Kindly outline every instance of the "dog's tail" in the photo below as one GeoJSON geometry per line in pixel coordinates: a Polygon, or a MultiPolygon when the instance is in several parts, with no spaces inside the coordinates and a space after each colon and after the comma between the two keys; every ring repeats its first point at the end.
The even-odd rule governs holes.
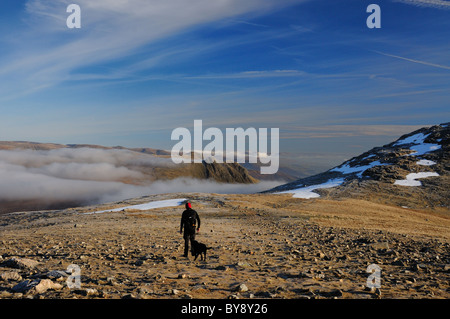
{"type": "Polygon", "coordinates": [[[209,249],[213,249],[213,247],[206,247],[207,251],[209,249]]]}

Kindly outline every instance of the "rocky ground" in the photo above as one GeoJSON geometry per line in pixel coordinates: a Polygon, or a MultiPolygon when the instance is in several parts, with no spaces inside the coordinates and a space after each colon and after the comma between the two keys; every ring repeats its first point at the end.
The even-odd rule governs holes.
{"type": "Polygon", "coordinates": [[[7,214],[0,216],[0,298],[148,298],[152,299],[165,298],[358,298],[450,298],[450,221],[448,215],[438,212],[416,211],[359,201],[296,200],[289,195],[262,195],[169,194],[152,196],[109,205],[65,210],[7,214]],[[205,261],[182,258],[184,240],[178,232],[182,207],[159,208],[146,211],[123,211],[111,213],[85,214],[94,211],[170,198],[189,198],[202,219],[202,228],[196,239],[212,247],[205,261]],[[367,288],[368,267],[374,263],[381,269],[379,290],[367,288]],[[81,286],[69,288],[75,282],[66,269],[73,264],[79,267],[81,286]]]}

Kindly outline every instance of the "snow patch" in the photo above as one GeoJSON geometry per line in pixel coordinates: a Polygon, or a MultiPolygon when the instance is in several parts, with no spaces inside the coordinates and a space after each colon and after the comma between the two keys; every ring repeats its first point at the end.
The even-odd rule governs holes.
{"type": "Polygon", "coordinates": [[[435,176],[439,176],[439,174],[435,172],[422,172],[418,173],[411,173],[407,175],[405,180],[397,180],[393,183],[396,185],[405,186],[422,186],[421,182],[416,180],[417,179],[435,176]]]}
{"type": "Polygon", "coordinates": [[[410,147],[411,150],[415,152],[412,153],[408,155],[420,156],[433,151],[437,150],[441,148],[441,145],[436,144],[424,143],[423,144],[415,145],[410,147]]]}
{"type": "Polygon", "coordinates": [[[93,212],[87,213],[85,214],[96,214],[108,212],[116,212],[121,211],[126,209],[141,210],[143,211],[158,208],[160,208],[178,206],[182,204],[183,202],[187,200],[188,199],[182,198],[178,198],[180,199],[175,199],[156,201],[142,204],[123,207],[107,210],[93,212]]]}
{"type": "Polygon", "coordinates": [[[433,151],[437,150],[441,148],[441,145],[436,144],[426,143],[424,142],[425,140],[430,134],[424,135],[423,133],[419,133],[414,135],[413,135],[398,141],[393,145],[396,146],[404,145],[409,144],[415,144],[410,147],[410,151],[414,151],[408,155],[420,156],[433,151]]]}
{"type": "Polygon", "coordinates": [[[419,160],[416,164],[418,165],[427,166],[431,166],[437,164],[436,162],[429,160],[421,159],[423,160],[419,160]]]}
{"type": "Polygon", "coordinates": [[[362,173],[368,169],[376,166],[387,165],[389,164],[383,163],[382,163],[378,161],[375,161],[367,165],[350,167],[349,164],[342,165],[339,167],[330,170],[330,171],[335,172],[339,172],[343,174],[359,173],[356,175],[360,178],[362,177],[362,173]]]}
{"type": "Polygon", "coordinates": [[[367,159],[371,158],[375,156],[375,154],[371,154],[367,156],[360,160],[363,161],[367,159]]]}
{"type": "Polygon", "coordinates": [[[312,191],[319,189],[332,188],[341,185],[344,181],[343,177],[338,179],[333,179],[329,180],[326,182],[321,184],[304,187],[303,187],[296,189],[285,191],[279,193],[292,193],[294,198],[300,198],[307,199],[320,197],[320,195],[312,191]]]}
{"type": "Polygon", "coordinates": [[[423,133],[419,133],[414,135],[413,135],[398,141],[393,145],[396,146],[407,144],[423,144],[425,139],[430,135],[424,135],[423,133]]]}

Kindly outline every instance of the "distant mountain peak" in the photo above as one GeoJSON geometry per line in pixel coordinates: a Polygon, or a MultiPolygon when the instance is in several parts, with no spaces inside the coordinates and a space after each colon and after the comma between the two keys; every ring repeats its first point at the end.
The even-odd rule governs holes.
{"type": "Polygon", "coordinates": [[[376,147],[358,156],[351,158],[340,165],[320,174],[301,179],[275,188],[267,192],[274,192],[293,193],[293,197],[304,198],[311,198],[320,196],[337,198],[342,197],[372,198],[396,204],[411,196],[416,203],[413,207],[424,207],[449,206],[450,158],[449,152],[450,132],[450,122],[429,127],[425,127],[402,136],[394,142],[380,147],[376,147]],[[422,186],[417,189],[413,186],[422,186]]]}

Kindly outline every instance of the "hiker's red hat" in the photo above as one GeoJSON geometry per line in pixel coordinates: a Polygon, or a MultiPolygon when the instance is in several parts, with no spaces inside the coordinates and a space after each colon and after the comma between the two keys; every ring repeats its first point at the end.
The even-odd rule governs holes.
{"type": "Polygon", "coordinates": [[[187,202],[189,203],[186,203],[186,208],[191,208],[191,203],[187,202]]]}

